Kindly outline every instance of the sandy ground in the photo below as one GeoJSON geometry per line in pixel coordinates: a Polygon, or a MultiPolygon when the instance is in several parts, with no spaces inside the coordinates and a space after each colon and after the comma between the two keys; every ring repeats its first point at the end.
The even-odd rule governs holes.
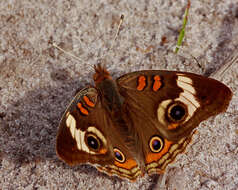
{"type": "Polygon", "coordinates": [[[98,189],[153,189],[190,190],[199,189],[234,190],[238,189],[238,79],[238,65],[234,66],[221,80],[231,88],[234,95],[227,112],[212,118],[201,124],[192,144],[188,148],[186,153],[179,156],[174,164],[168,167],[163,179],[157,175],[143,177],[133,183],[98,172],[94,167],[87,165],[70,167],[58,159],[55,152],[55,142],[58,124],[61,116],[70,100],[77,91],[91,83],[93,71],[92,66],[102,59],[107,65],[108,69],[115,78],[128,72],[143,69],[162,69],[188,71],[204,75],[208,75],[223,65],[228,56],[237,51],[238,43],[238,0],[202,0],[192,1],[188,26],[183,49],[178,57],[169,51],[174,48],[186,5],[186,0],[172,0],[148,1],[144,0],[116,1],[70,0],[35,1],[23,0],[0,0],[0,135],[0,189],[98,189]],[[122,13],[126,16],[118,37],[112,50],[108,51],[113,39],[122,13]],[[80,61],[68,56],[52,46],[52,40],[61,47],[79,57],[80,61]],[[200,67],[192,56],[200,62],[200,67]]]}

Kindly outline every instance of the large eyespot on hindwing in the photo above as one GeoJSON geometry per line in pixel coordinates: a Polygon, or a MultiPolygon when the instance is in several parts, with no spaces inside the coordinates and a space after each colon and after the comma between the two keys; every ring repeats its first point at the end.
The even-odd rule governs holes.
{"type": "Polygon", "coordinates": [[[114,148],[113,150],[114,152],[115,160],[119,162],[120,163],[124,163],[126,161],[126,157],[125,156],[118,148],[114,148]]]}
{"type": "Polygon", "coordinates": [[[77,128],[76,120],[73,115],[68,112],[66,115],[66,121],[65,119],[66,125],[69,129],[72,137],[76,142],[77,146],[77,149],[80,151],[84,151],[91,154],[104,154],[107,152],[106,145],[107,142],[103,134],[97,128],[93,126],[89,126],[85,131],[78,129],[77,128]]]}
{"type": "Polygon", "coordinates": [[[157,136],[152,136],[150,139],[149,143],[149,147],[151,151],[151,152],[156,153],[160,152],[163,148],[164,146],[164,140],[160,137],[156,135],[157,136]]]}

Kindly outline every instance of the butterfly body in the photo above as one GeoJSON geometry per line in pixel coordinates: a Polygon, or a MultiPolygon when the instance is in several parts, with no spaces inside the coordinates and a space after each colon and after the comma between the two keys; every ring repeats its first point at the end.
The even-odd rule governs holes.
{"type": "Polygon", "coordinates": [[[213,79],[206,78],[196,74],[170,71],[159,71],[155,70],[147,71],[139,71],[127,74],[114,81],[107,70],[99,64],[95,69],[94,80],[96,86],[83,89],[76,95],[65,112],[60,122],[58,134],[56,142],[56,150],[59,157],[67,163],[71,165],[86,163],[94,164],[98,169],[110,174],[133,180],[145,173],[151,174],[158,173],[163,173],[167,165],[173,161],[179,153],[182,153],[191,140],[194,128],[198,126],[200,122],[210,117],[226,110],[232,95],[230,89],[223,84],[213,79]]]}

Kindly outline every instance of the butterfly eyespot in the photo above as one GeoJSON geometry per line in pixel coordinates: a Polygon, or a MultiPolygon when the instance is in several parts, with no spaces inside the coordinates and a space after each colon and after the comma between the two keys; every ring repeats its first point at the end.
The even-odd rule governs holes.
{"type": "Polygon", "coordinates": [[[158,136],[155,136],[151,137],[149,144],[150,150],[155,153],[156,153],[160,152],[163,148],[164,144],[164,142],[162,138],[158,136]]]}
{"type": "Polygon", "coordinates": [[[99,137],[97,137],[93,134],[87,134],[86,139],[87,146],[92,150],[94,151],[98,151],[101,145],[100,140],[97,138],[99,137]]]}
{"type": "Polygon", "coordinates": [[[121,162],[119,163],[124,163],[126,159],[124,155],[119,149],[115,148],[114,149],[114,154],[116,161],[121,162]]]}
{"type": "Polygon", "coordinates": [[[185,119],[185,118],[187,114],[187,110],[185,106],[185,105],[176,102],[169,106],[168,111],[168,118],[174,122],[179,122],[185,119]]]}

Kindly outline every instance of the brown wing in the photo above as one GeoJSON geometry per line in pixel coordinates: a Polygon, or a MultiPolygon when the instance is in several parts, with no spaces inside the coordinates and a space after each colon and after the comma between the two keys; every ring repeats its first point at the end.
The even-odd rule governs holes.
{"type": "Polygon", "coordinates": [[[145,113],[133,108],[132,110],[128,104],[124,104],[123,112],[124,114],[124,118],[129,126],[134,126],[136,135],[134,135],[135,149],[138,153],[137,155],[142,155],[139,160],[143,160],[143,171],[147,172],[149,175],[154,174],[162,174],[165,170],[168,164],[169,164],[175,160],[176,156],[184,151],[191,140],[193,133],[190,134],[185,137],[183,137],[176,141],[169,140],[164,137],[163,136],[158,129],[154,124],[153,120],[149,119],[145,115],[145,113]]]}
{"type": "Polygon", "coordinates": [[[232,96],[231,90],[226,86],[220,82],[213,79],[190,73],[167,71],[159,71],[151,70],[149,71],[140,71],[127,74],[117,79],[117,83],[120,94],[124,97],[124,112],[129,115],[136,130],[146,129],[149,127],[157,129],[162,137],[171,141],[177,141],[184,137],[190,136],[193,129],[198,126],[200,122],[210,117],[226,110],[232,96]]]}
{"type": "Polygon", "coordinates": [[[75,96],[65,112],[60,122],[56,143],[56,150],[59,157],[70,165],[86,163],[96,164],[98,169],[110,174],[128,178],[132,180],[142,173],[141,172],[136,161],[132,156],[126,143],[124,137],[120,136],[119,127],[114,123],[110,113],[104,108],[100,94],[96,88],[90,87],[82,90],[75,96]]]}

